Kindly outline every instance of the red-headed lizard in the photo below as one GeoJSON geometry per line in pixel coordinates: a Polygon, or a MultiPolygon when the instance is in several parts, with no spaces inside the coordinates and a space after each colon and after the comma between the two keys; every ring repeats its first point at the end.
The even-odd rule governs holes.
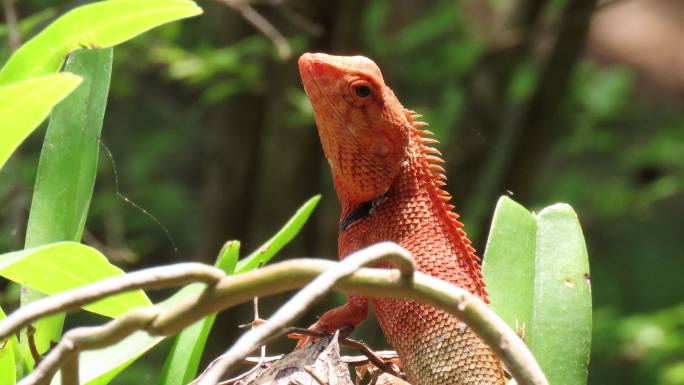
{"type": "MultiPolygon", "coordinates": [[[[487,302],[487,295],[478,258],[466,235],[445,189],[445,179],[440,152],[432,146],[438,142],[423,127],[427,124],[416,120],[421,116],[403,107],[391,89],[385,84],[380,70],[372,60],[359,56],[335,56],[317,53],[306,53],[299,58],[299,67],[305,90],[312,104],[322,146],[332,172],[334,184],[342,209],[339,225],[338,250],[341,259],[353,252],[381,241],[393,241],[413,253],[419,270],[465,288],[487,302]]],[[[438,309],[411,301],[378,298],[371,300],[384,333],[401,358],[408,378],[413,385],[500,385],[505,383],[501,363],[487,346],[459,320],[438,309]]],[[[346,305],[326,312],[311,328],[329,333],[344,326],[357,325],[367,317],[368,298],[350,295],[346,305]]]]}

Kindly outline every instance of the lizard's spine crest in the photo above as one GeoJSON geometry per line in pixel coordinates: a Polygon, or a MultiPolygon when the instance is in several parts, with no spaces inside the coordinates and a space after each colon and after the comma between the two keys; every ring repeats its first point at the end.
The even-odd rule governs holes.
{"type": "MultiPolygon", "coordinates": [[[[450,203],[451,199],[451,195],[445,190],[446,182],[445,168],[441,165],[445,163],[440,151],[433,146],[440,142],[433,138],[433,132],[421,128],[429,125],[422,121],[417,121],[423,116],[411,110],[407,110],[406,115],[409,122],[413,128],[413,131],[419,144],[419,152],[431,177],[429,183],[431,184],[438,201],[443,209],[442,211],[446,219],[453,225],[453,233],[457,247],[461,248],[462,254],[466,259],[467,263],[471,270],[471,273],[476,275],[479,281],[483,282],[483,277],[479,267],[479,259],[476,254],[476,250],[472,245],[463,228],[463,224],[459,219],[459,214],[452,210],[456,207],[450,203]]],[[[483,284],[478,289],[481,297],[487,302],[487,293],[483,284]]]]}

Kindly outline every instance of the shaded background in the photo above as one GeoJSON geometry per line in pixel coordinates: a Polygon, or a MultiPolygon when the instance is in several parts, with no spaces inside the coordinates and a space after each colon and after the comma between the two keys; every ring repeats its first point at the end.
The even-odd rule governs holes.
{"type": "MultiPolygon", "coordinates": [[[[212,261],[224,240],[240,239],[244,255],[264,241],[309,197],[320,192],[324,198],[301,234],[277,259],[311,255],[335,259],[338,206],[313,123],[313,115],[297,75],[296,58],[304,51],[367,55],[381,66],[385,79],[406,106],[424,115],[439,139],[448,164],[449,189],[475,243],[481,251],[497,197],[505,193],[532,210],[560,201],[570,203],[578,212],[585,231],[592,271],[595,327],[589,384],[684,384],[684,108],[684,2],[677,0],[598,1],[593,0],[267,1],[201,1],[205,15],[157,29],[116,48],[112,85],[102,138],[112,157],[103,151],[85,239],[127,270],[184,260],[212,261]],[[117,190],[143,208],[132,207],[117,194],[117,190]]],[[[0,251],[21,249],[43,129],[33,135],[0,173],[0,251]]],[[[84,2],[43,0],[2,0],[5,24],[0,25],[0,59],[63,12],[84,2]]],[[[240,332],[235,326],[254,317],[249,305],[221,315],[212,334],[206,360],[222,352],[240,332]]],[[[118,377],[114,384],[155,383],[168,342],[118,377]]],[[[374,322],[367,322],[356,334],[378,348],[384,342],[374,322]]],[[[307,325],[326,309],[345,300],[332,294],[329,302],[312,311],[300,326],[307,325]]],[[[16,307],[17,288],[3,284],[2,307],[16,307]]],[[[262,316],[268,315],[285,296],[261,301],[262,316]]],[[[269,347],[269,353],[291,349],[288,341],[269,347]]]]}

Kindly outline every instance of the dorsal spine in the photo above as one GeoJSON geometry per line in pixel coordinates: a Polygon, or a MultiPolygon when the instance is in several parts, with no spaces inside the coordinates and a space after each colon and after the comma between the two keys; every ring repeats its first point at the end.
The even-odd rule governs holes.
{"type": "Polygon", "coordinates": [[[440,208],[441,216],[449,230],[454,245],[460,250],[460,254],[464,258],[472,276],[477,278],[477,293],[483,300],[488,301],[487,294],[479,264],[480,260],[476,254],[476,251],[463,228],[463,224],[459,219],[459,214],[453,211],[455,207],[451,202],[451,196],[445,188],[447,179],[443,165],[445,162],[440,151],[434,147],[439,141],[433,138],[434,134],[430,131],[423,128],[429,124],[418,120],[423,116],[411,110],[406,110],[407,119],[413,129],[415,139],[418,144],[418,153],[429,180],[428,185],[436,199],[437,204],[440,208]]]}

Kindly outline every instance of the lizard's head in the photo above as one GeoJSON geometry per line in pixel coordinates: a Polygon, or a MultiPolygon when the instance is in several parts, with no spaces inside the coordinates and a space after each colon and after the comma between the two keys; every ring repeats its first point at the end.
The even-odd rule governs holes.
{"type": "Polygon", "coordinates": [[[404,109],[391,90],[385,85],[381,72],[374,62],[362,56],[335,56],[318,53],[306,53],[299,58],[299,69],[305,90],[312,104],[323,150],[332,170],[336,190],[342,202],[352,205],[372,200],[386,192],[399,172],[402,162],[406,156],[409,126],[404,109]]]}

